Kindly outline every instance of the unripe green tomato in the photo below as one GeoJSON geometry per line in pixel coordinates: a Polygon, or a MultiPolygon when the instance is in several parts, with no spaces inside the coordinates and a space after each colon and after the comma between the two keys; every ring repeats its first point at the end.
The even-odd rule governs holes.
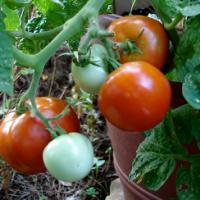
{"type": "Polygon", "coordinates": [[[59,180],[65,181],[68,182],[78,181],[82,179],[87,176],[91,169],[93,165],[94,157],[93,147],[89,139],[85,136],[79,133],[74,132],[64,135],[62,135],[51,141],[45,148],[43,152],[43,157],[44,163],[47,169],[50,173],[53,176],[59,180]]]}
{"type": "Polygon", "coordinates": [[[88,93],[93,94],[98,94],[100,88],[103,83],[106,79],[108,74],[107,59],[107,52],[105,48],[100,44],[93,44],[90,48],[89,50],[91,54],[90,55],[90,63],[84,66],[83,67],[80,63],[80,66],[78,66],[73,63],[71,69],[73,78],[76,84],[83,90],[88,93]]]}
{"type": "Polygon", "coordinates": [[[71,69],[73,78],[76,84],[83,90],[88,93],[93,94],[98,94],[100,88],[102,84],[103,84],[107,77],[108,73],[101,67],[96,66],[92,64],[88,64],[88,65],[83,67],[75,65],[73,62],[72,65],[71,69]]]}

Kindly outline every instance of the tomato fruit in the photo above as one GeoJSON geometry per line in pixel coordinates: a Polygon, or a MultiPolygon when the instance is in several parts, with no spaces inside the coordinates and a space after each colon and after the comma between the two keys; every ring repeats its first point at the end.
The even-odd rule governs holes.
{"type": "Polygon", "coordinates": [[[80,180],[86,176],[90,171],[93,165],[94,156],[93,149],[92,145],[89,139],[85,136],[81,134],[75,132],[67,135],[62,135],[51,141],[45,148],[43,154],[43,159],[46,167],[50,173],[51,174],[56,178],[64,181],[71,182],[80,180]]]}
{"type": "Polygon", "coordinates": [[[136,52],[128,54],[122,52],[120,56],[120,62],[123,63],[135,61],[145,61],[160,69],[164,66],[168,57],[168,52],[169,42],[167,34],[164,28],[160,22],[151,18],[144,16],[138,15],[133,16],[128,16],[122,17],[113,21],[110,25],[108,29],[109,31],[114,32],[113,40],[117,42],[122,42],[128,40],[135,41],[137,47],[143,52],[141,53],[136,52]]]}
{"type": "MultiPolygon", "coordinates": [[[[26,112],[19,116],[15,112],[11,112],[6,115],[2,122],[0,126],[0,156],[9,164],[16,170],[22,173],[27,174],[33,174],[45,171],[45,167],[43,162],[42,155],[43,150],[47,144],[51,141],[51,136],[41,121],[37,118],[33,116],[31,112],[26,112]]],[[[45,117],[52,117],[58,115],[67,105],[65,101],[56,98],[48,97],[36,97],[36,103],[39,110],[45,117]]],[[[51,122],[51,126],[59,125],[68,132],[79,131],[80,127],[79,121],[74,111],[70,108],[69,112],[63,117],[57,120],[51,122]]]]}
{"type": "Polygon", "coordinates": [[[98,94],[100,87],[105,80],[108,74],[108,72],[105,60],[107,55],[107,53],[105,49],[102,45],[98,44],[94,44],[91,48],[90,63],[86,65],[81,66],[75,65],[73,62],[71,69],[73,78],[76,84],[83,90],[88,93],[93,94],[98,94]]]}
{"type": "Polygon", "coordinates": [[[105,81],[100,90],[98,99],[98,103],[100,110],[106,119],[111,123],[117,127],[123,130],[128,131],[144,131],[153,127],[161,121],[167,112],[170,105],[171,97],[171,88],[169,83],[166,77],[156,68],[150,64],[142,61],[132,62],[123,64],[109,75],[107,80],[105,81]]]}

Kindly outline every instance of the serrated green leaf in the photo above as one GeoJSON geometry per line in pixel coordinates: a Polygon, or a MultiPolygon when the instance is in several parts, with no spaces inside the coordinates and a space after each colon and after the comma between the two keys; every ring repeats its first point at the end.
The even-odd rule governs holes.
{"type": "Polygon", "coordinates": [[[191,72],[200,64],[200,47],[199,49],[200,43],[200,36],[199,38],[200,32],[200,15],[197,16],[192,18],[188,20],[186,24],[183,32],[180,37],[180,39],[176,52],[174,61],[176,69],[177,80],[183,82],[186,75],[191,72]]]}
{"type": "Polygon", "coordinates": [[[175,168],[176,164],[176,160],[188,156],[188,152],[184,149],[181,143],[186,143],[186,139],[187,140],[191,141],[193,137],[191,133],[191,124],[190,117],[193,117],[192,113],[194,113],[192,107],[188,105],[184,105],[173,111],[168,113],[163,122],[154,128],[146,132],[147,137],[145,139],[139,146],[136,153],[136,157],[133,162],[131,171],[129,175],[130,179],[139,182],[143,182],[146,187],[151,190],[158,190],[167,180],[173,172],[175,168]],[[186,136],[184,140],[179,138],[186,136]],[[185,135],[188,134],[188,136],[185,135]]]}
{"type": "Polygon", "coordinates": [[[12,51],[12,44],[10,39],[6,32],[4,30],[3,16],[0,11],[0,39],[1,37],[0,44],[0,91],[9,94],[7,95],[12,95],[13,91],[13,87],[12,72],[12,68],[14,60],[13,58],[12,51]]]}
{"type": "Polygon", "coordinates": [[[138,182],[139,182],[143,181],[145,185],[148,189],[154,190],[158,190],[166,181],[172,173],[175,168],[176,163],[173,154],[170,147],[171,145],[166,131],[164,127],[164,124],[160,124],[160,125],[150,131],[151,133],[139,146],[137,152],[136,157],[132,164],[132,169],[129,176],[130,180],[134,180],[138,182]]]}
{"type": "Polygon", "coordinates": [[[178,1],[170,0],[161,0],[163,1],[157,0],[151,0],[151,2],[158,13],[159,17],[161,17],[162,20],[167,23],[171,22],[171,18],[175,17],[179,12],[177,9],[178,5],[178,1]]]}
{"type": "Polygon", "coordinates": [[[197,109],[200,109],[200,65],[197,67],[196,67],[194,71],[190,73],[187,74],[184,81],[183,86],[183,95],[184,97],[191,106],[197,109]]]}
{"type": "Polygon", "coordinates": [[[177,109],[174,110],[173,118],[174,126],[176,133],[176,134],[178,138],[182,145],[183,144],[187,144],[191,142],[193,138],[193,134],[191,132],[192,123],[192,119],[196,118],[194,116],[194,114],[193,109],[188,104],[177,108],[177,109]]]}
{"type": "Polygon", "coordinates": [[[4,19],[4,23],[5,23],[7,31],[8,30],[17,30],[19,28],[20,24],[20,20],[18,14],[16,10],[12,10],[8,8],[8,7],[4,5],[2,8],[3,8],[3,11],[6,16],[4,19]]]}
{"type": "Polygon", "coordinates": [[[178,170],[176,181],[176,185],[177,195],[179,200],[198,200],[200,196],[200,178],[199,174],[200,168],[200,159],[197,159],[193,161],[191,166],[190,168],[182,167],[178,170]]]}

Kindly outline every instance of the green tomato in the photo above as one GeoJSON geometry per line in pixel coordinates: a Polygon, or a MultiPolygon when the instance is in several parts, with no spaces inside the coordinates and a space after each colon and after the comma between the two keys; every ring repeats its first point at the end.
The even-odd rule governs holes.
{"type": "Polygon", "coordinates": [[[6,3],[7,7],[13,10],[24,7],[25,6],[29,4],[30,4],[31,0],[5,0],[5,5],[6,3]]]}
{"type": "Polygon", "coordinates": [[[91,60],[94,61],[98,60],[98,58],[101,58],[102,60],[106,58],[108,53],[107,52],[104,46],[100,44],[93,44],[90,48],[89,50],[91,51],[91,60]]]}
{"type": "Polygon", "coordinates": [[[102,45],[98,44],[93,44],[90,49],[91,53],[90,58],[90,63],[84,66],[78,66],[73,63],[71,69],[73,78],[76,84],[83,90],[88,93],[93,94],[98,94],[100,88],[106,79],[108,74],[106,58],[107,58],[107,53],[105,49],[102,45]]]}
{"type": "Polygon", "coordinates": [[[108,74],[102,67],[94,66],[96,65],[88,64],[87,66],[83,67],[78,66],[73,63],[71,69],[73,78],[76,84],[83,90],[88,93],[93,94],[98,94],[100,88],[106,79],[108,74]]]}
{"type": "Polygon", "coordinates": [[[92,145],[89,139],[85,136],[79,133],[73,132],[73,133],[62,135],[51,141],[45,148],[43,152],[43,160],[46,167],[50,174],[59,180],[70,182],[81,180],[83,178],[88,175],[93,165],[94,158],[94,154],[92,145]]]}

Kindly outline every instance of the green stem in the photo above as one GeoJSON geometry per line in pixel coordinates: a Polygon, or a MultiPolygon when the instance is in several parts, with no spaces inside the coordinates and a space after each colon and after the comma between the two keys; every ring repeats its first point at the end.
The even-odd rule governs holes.
{"type": "MultiPolygon", "coordinates": [[[[104,4],[105,0],[98,1],[96,0],[89,0],[85,6],[72,18],[65,23],[63,27],[59,27],[58,30],[62,29],[59,34],[57,34],[55,38],[43,49],[37,54],[33,55],[29,55],[25,54],[18,50],[14,48],[13,52],[16,59],[19,63],[28,67],[30,66],[31,67],[35,69],[39,66],[44,66],[45,64],[48,60],[55,52],[60,46],[60,45],[74,35],[80,32],[88,20],[89,19],[97,14],[99,10],[102,6],[104,4]]],[[[56,32],[58,31],[53,30],[56,32]]]]}
{"type": "Polygon", "coordinates": [[[79,53],[84,54],[86,54],[88,50],[88,48],[92,39],[99,39],[101,41],[105,38],[111,37],[115,34],[114,33],[106,31],[101,29],[98,23],[97,16],[94,16],[90,21],[90,26],[89,26],[90,28],[85,36],[84,40],[82,42],[79,47],[79,53]]]}
{"type": "Polygon", "coordinates": [[[25,28],[26,24],[26,20],[28,9],[28,7],[25,7],[22,12],[21,19],[21,27],[22,33],[25,37],[26,33],[25,28]]]}
{"type": "MultiPolygon", "coordinates": [[[[33,55],[27,55],[23,53],[14,47],[13,48],[13,52],[14,56],[19,63],[29,67],[31,67],[35,70],[32,79],[31,84],[29,88],[24,94],[21,98],[19,103],[18,105],[19,109],[27,99],[31,99],[31,105],[33,114],[39,118],[45,125],[50,132],[53,139],[57,136],[56,132],[53,130],[49,124],[49,120],[51,120],[51,117],[50,119],[46,118],[41,114],[37,108],[35,101],[36,94],[40,79],[44,67],[49,58],[53,55],[60,45],[72,36],[82,30],[83,27],[88,20],[92,17],[97,15],[99,10],[103,4],[104,4],[105,0],[89,0],[87,4],[81,9],[79,13],[65,23],[62,30],[61,31],[48,45],[37,54],[33,55]]],[[[67,112],[65,108],[64,113],[67,112]]],[[[59,114],[62,115],[63,113],[59,114]]]]}
{"type": "Polygon", "coordinates": [[[38,33],[33,33],[25,31],[24,33],[26,34],[21,33],[23,32],[21,31],[8,31],[8,34],[12,37],[18,37],[22,38],[24,37],[31,40],[37,40],[50,39],[54,37],[63,29],[63,25],[59,26],[53,29],[46,31],[38,33]]]}
{"type": "Polygon", "coordinates": [[[48,31],[46,31],[38,33],[34,33],[26,32],[26,36],[27,38],[32,40],[37,39],[50,39],[54,37],[63,29],[63,25],[59,26],[55,28],[48,31]]]}
{"type": "Polygon", "coordinates": [[[18,49],[14,46],[13,47],[13,55],[15,59],[19,64],[24,66],[33,68],[34,70],[34,64],[36,61],[36,59],[34,55],[29,55],[24,53],[18,49]]]}
{"type": "Polygon", "coordinates": [[[131,6],[131,8],[129,14],[130,15],[132,15],[133,9],[136,2],[136,0],[133,0],[133,2],[131,6]]]}
{"type": "Polygon", "coordinates": [[[43,65],[43,64],[47,62],[48,60],[55,52],[63,42],[67,40],[74,35],[80,32],[88,20],[89,19],[97,14],[102,5],[104,4],[105,0],[98,1],[96,0],[90,0],[76,15],[65,23],[63,29],[47,46],[37,54],[35,55],[39,63],[43,65]]]}
{"type": "Polygon", "coordinates": [[[56,132],[56,131],[53,130],[48,121],[46,117],[45,118],[39,110],[38,110],[35,102],[35,98],[31,98],[31,110],[34,116],[38,117],[44,124],[48,131],[50,132],[51,136],[52,139],[56,138],[58,136],[56,132]]]}
{"type": "Polygon", "coordinates": [[[54,117],[48,118],[46,119],[49,121],[51,121],[58,120],[66,115],[70,110],[69,105],[67,105],[61,113],[54,117]]]}
{"type": "Polygon", "coordinates": [[[179,22],[183,19],[183,17],[181,13],[177,14],[173,21],[170,23],[164,23],[164,25],[165,29],[169,31],[170,30],[174,29],[179,22]]]}
{"type": "Polygon", "coordinates": [[[34,71],[30,86],[29,86],[28,90],[24,93],[20,99],[20,100],[17,107],[20,109],[18,110],[22,110],[19,108],[23,107],[24,102],[29,99],[35,98],[37,92],[37,88],[39,84],[41,72],[34,71]]]}

